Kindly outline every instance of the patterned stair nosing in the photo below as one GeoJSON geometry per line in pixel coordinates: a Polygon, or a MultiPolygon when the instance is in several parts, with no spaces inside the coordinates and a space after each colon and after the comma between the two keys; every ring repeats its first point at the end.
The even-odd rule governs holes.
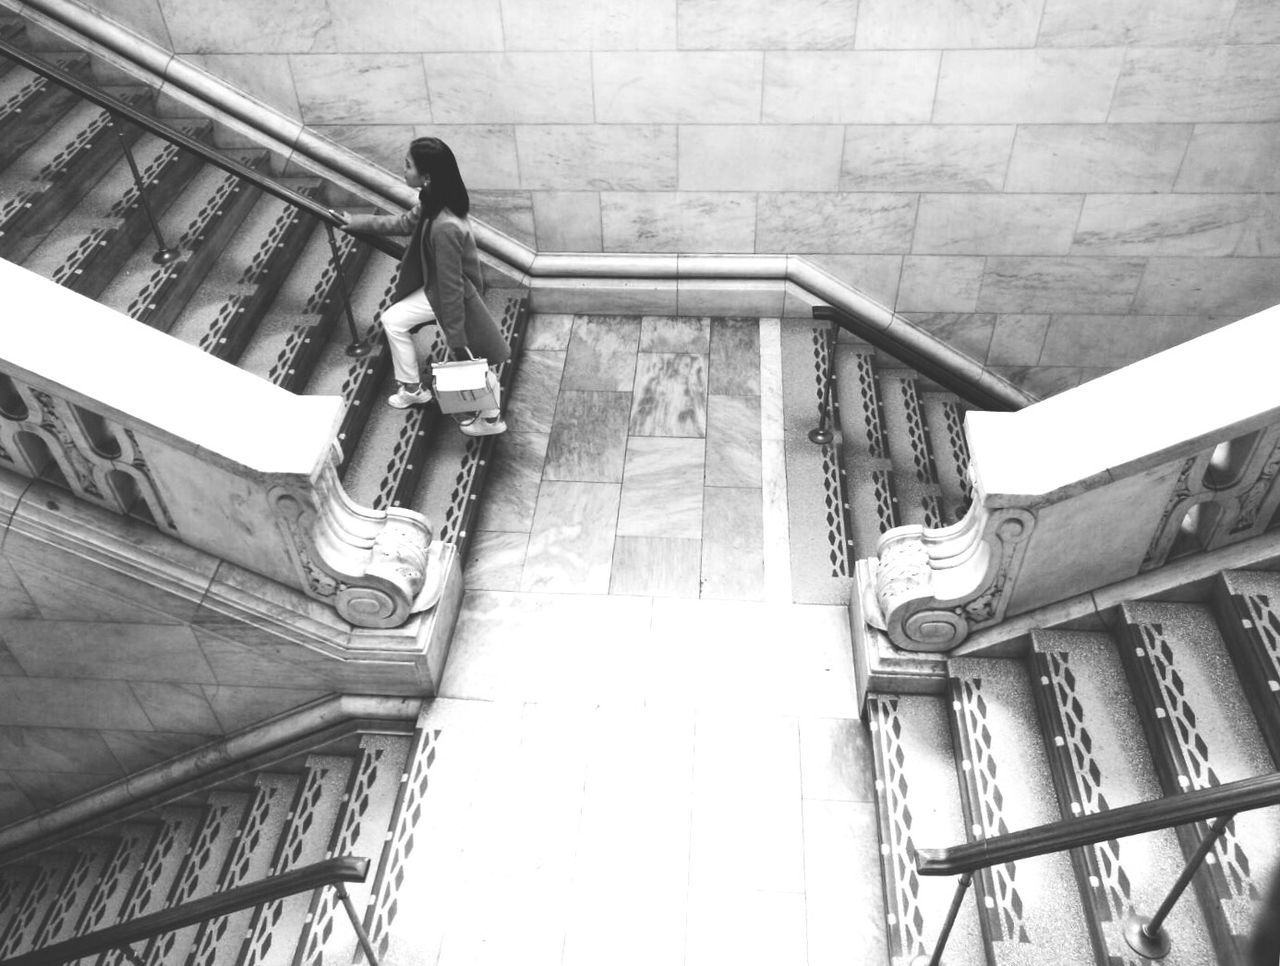
{"type": "MultiPolygon", "coordinates": [[[[1222,574],[1214,581],[1213,604],[1218,624],[1273,761],[1280,767],[1280,605],[1280,594],[1274,594],[1267,585],[1273,575],[1263,574],[1251,581],[1246,574],[1222,574]]],[[[1280,581],[1274,590],[1280,591],[1280,581]]]]}

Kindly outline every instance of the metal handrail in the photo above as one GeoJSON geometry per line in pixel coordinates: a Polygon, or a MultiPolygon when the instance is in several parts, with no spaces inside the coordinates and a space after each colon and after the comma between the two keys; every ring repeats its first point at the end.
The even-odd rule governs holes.
{"type": "Polygon", "coordinates": [[[221,892],[8,959],[0,960],[0,966],[54,966],[118,948],[125,948],[127,957],[134,958],[126,948],[131,944],[243,909],[329,885],[337,888],[357,931],[357,935],[371,963],[376,963],[369,942],[343,884],[347,882],[363,882],[367,877],[371,863],[365,858],[347,856],[329,859],[221,892]]]}
{"type": "Polygon", "coordinates": [[[209,146],[142,112],[112,95],[97,89],[71,74],[28,53],[6,41],[0,39],[0,54],[76,93],[81,97],[122,117],[152,133],[198,155],[206,162],[253,184],[262,190],[297,208],[302,209],[330,226],[339,227],[380,251],[397,258],[403,257],[405,247],[385,237],[345,229],[343,220],[330,209],[235,160],[222,155],[209,146]]]}
{"type": "Polygon", "coordinates": [[[1011,411],[1018,408],[1006,399],[988,390],[980,381],[930,358],[899,339],[888,336],[882,329],[863,321],[856,315],[831,305],[820,305],[811,309],[814,319],[832,322],[878,349],[882,350],[979,409],[991,411],[1011,411]]]}

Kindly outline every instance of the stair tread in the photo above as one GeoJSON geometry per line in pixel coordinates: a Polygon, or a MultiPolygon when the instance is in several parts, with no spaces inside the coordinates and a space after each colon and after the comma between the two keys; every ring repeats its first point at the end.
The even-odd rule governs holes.
{"type": "Polygon", "coordinates": [[[845,475],[845,496],[850,505],[849,515],[854,559],[876,556],[879,536],[899,522],[893,477],[872,353],[842,342],[836,349],[837,395],[839,404],[842,458],[845,475]]]}

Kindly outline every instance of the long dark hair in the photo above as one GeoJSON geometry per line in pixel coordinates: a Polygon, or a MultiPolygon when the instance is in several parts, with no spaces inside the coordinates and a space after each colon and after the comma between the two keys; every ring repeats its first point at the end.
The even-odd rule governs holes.
{"type": "Polygon", "coordinates": [[[453,153],[446,143],[436,137],[419,137],[410,142],[409,153],[418,172],[427,176],[431,180],[418,196],[426,218],[434,218],[446,207],[459,217],[466,217],[469,211],[469,196],[453,153]]]}

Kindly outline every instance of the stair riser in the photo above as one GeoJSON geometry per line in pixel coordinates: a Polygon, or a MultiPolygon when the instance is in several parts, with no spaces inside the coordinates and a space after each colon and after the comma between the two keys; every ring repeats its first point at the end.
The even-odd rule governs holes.
{"type": "Polygon", "coordinates": [[[38,140],[59,120],[81,101],[77,94],[50,81],[46,81],[37,87],[32,87],[31,96],[25,99],[0,119],[0,168],[6,167],[19,157],[38,140]]]}
{"type": "Polygon", "coordinates": [[[1248,700],[1273,761],[1280,765],[1280,653],[1280,612],[1274,605],[1280,598],[1280,583],[1274,588],[1264,586],[1251,592],[1233,592],[1221,574],[1214,586],[1213,604],[1218,623],[1248,700]]]}

